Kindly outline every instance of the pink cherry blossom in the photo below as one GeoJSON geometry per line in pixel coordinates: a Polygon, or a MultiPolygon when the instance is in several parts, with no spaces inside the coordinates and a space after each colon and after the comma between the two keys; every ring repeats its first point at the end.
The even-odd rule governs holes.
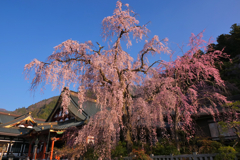
{"type": "MultiPolygon", "coordinates": [[[[86,99],[86,92],[91,91],[96,98],[96,102],[99,107],[100,111],[89,119],[88,123],[79,130],[76,138],[70,137],[71,144],[82,145],[84,149],[78,153],[83,154],[87,148],[86,140],[88,136],[94,136],[94,148],[97,155],[103,159],[111,159],[111,151],[117,144],[120,139],[126,141],[130,151],[133,141],[140,137],[142,141],[152,142],[157,137],[156,128],[165,128],[167,119],[172,128],[186,130],[192,125],[192,115],[205,111],[210,114],[213,114],[218,104],[222,104],[226,102],[226,98],[220,92],[224,86],[224,82],[221,78],[218,71],[214,65],[222,57],[228,57],[221,51],[213,51],[203,55],[199,54],[199,49],[206,49],[205,43],[202,39],[202,33],[196,36],[192,35],[189,44],[191,49],[185,53],[183,57],[178,57],[174,62],[166,62],[159,60],[150,65],[146,56],[151,55],[164,53],[169,54],[171,52],[167,46],[168,39],[164,37],[161,41],[157,35],[148,41],[146,37],[149,31],[146,25],[140,25],[129,5],[122,5],[121,1],[117,1],[116,8],[111,16],[104,18],[102,22],[102,36],[104,40],[116,40],[108,47],[104,47],[98,43],[95,47],[91,41],[87,41],[82,43],[72,40],[68,40],[55,47],[53,53],[48,58],[46,62],[42,62],[35,59],[30,63],[25,65],[24,71],[26,78],[30,79],[31,75],[34,75],[31,84],[31,89],[34,90],[41,84],[46,85],[51,84],[53,88],[65,89],[62,95],[62,106],[65,111],[70,103],[69,94],[69,89],[64,87],[69,87],[73,85],[78,90],[79,108],[80,113],[82,109],[82,104],[86,99]],[[137,42],[145,38],[145,44],[138,54],[138,58],[135,61],[127,52],[123,50],[122,44],[126,43],[126,47],[130,47],[134,38],[137,42]],[[201,107],[207,101],[212,106],[201,107]],[[156,63],[160,63],[157,69],[153,67],[156,63]],[[173,115],[177,117],[174,122],[173,115]]],[[[170,137],[166,134],[164,136],[170,137]]]]}

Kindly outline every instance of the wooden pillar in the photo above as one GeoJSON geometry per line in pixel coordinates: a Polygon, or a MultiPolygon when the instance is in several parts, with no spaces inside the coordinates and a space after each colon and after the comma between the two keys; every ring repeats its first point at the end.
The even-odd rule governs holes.
{"type": "Polygon", "coordinates": [[[51,140],[52,140],[52,145],[51,149],[50,160],[52,160],[53,153],[54,145],[55,141],[59,140],[60,138],[53,137],[51,140]]]}
{"type": "Polygon", "coordinates": [[[42,159],[45,159],[46,147],[46,142],[44,142],[43,149],[43,150],[42,153],[43,151],[42,159]]]}
{"type": "Polygon", "coordinates": [[[8,147],[7,155],[9,155],[9,153],[12,147],[12,140],[11,140],[8,147]]]}
{"type": "Polygon", "coordinates": [[[53,139],[52,141],[52,145],[51,149],[50,160],[52,160],[53,152],[54,145],[55,141],[53,139]]]}
{"type": "Polygon", "coordinates": [[[28,157],[30,157],[32,145],[30,142],[29,146],[28,157]]]}
{"type": "Polygon", "coordinates": [[[24,141],[23,150],[22,148],[21,156],[23,156],[23,154],[25,151],[26,145],[27,145],[24,141]]]}
{"type": "Polygon", "coordinates": [[[23,154],[23,153],[25,146],[25,140],[23,140],[23,142],[21,146],[20,155],[21,157],[23,154]]]}
{"type": "Polygon", "coordinates": [[[18,153],[18,157],[20,153],[21,154],[23,148],[23,144],[21,144],[21,147],[19,152],[18,153]]]}
{"type": "Polygon", "coordinates": [[[39,142],[38,138],[36,138],[34,147],[33,152],[34,150],[33,155],[33,159],[36,159],[37,155],[38,142],[39,142]]]}
{"type": "Polygon", "coordinates": [[[36,160],[37,155],[37,151],[38,145],[35,144],[34,151],[34,156],[33,156],[35,160],[36,160]]]}

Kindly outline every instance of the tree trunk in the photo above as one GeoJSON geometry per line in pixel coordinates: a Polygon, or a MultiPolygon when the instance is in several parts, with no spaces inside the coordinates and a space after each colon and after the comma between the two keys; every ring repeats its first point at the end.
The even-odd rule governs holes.
{"type": "Polygon", "coordinates": [[[174,134],[175,142],[177,150],[180,151],[179,137],[178,130],[179,116],[179,114],[177,106],[176,105],[175,112],[174,127],[174,133],[173,131],[174,134]]]}
{"type": "Polygon", "coordinates": [[[130,119],[129,108],[126,106],[124,106],[123,109],[124,114],[123,115],[123,123],[124,127],[122,133],[124,134],[122,135],[125,142],[126,142],[128,151],[131,152],[132,150],[133,143],[132,140],[132,128],[130,119]]]}

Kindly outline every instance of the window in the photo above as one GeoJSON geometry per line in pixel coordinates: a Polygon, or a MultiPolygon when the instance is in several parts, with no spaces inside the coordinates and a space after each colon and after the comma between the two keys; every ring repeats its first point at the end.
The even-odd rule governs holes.
{"type": "Polygon", "coordinates": [[[65,111],[65,115],[67,115],[68,114],[68,110],[66,109],[65,111]]]}
{"type": "Polygon", "coordinates": [[[59,112],[59,117],[63,116],[62,115],[62,111],[59,112]]]}
{"type": "Polygon", "coordinates": [[[233,128],[231,128],[227,130],[223,130],[219,124],[217,123],[209,123],[209,127],[212,139],[213,138],[218,138],[219,136],[230,137],[231,137],[236,135],[233,128]]]}
{"type": "Polygon", "coordinates": [[[12,146],[11,151],[14,153],[20,153],[21,147],[22,144],[17,142],[15,142],[12,146]]]}

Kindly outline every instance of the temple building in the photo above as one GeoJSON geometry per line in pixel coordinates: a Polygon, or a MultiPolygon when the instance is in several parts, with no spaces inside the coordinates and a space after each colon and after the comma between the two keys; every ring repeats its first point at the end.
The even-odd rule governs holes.
{"type": "Polygon", "coordinates": [[[27,140],[23,137],[22,136],[29,133],[33,130],[34,125],[38,123],[42,123],[45,121],[44,119],[34,118],[31,115],[31,113],[29,113],[22,115],[21,116],[9,113],[1,112],[0,113],[0,147],[3,147],[5,144],[6,151],[3,155],[3,157],[5,157],[11,154],[12,154],[17,157],[26,155],[28,153],[29,141],[27,140]]]}
{"type": "Polygon", "coordinates": [[[67,128],[72,127],[76,127],[80,128],[87,123],[88,119],[97,112],[100,111],[99,110],[94,99],[87,98],[83,104],[83,109],[80,113],[79,108],[77,94],[76,92],[70,91],[70,104],[67,111],[63,114],[63,109],[61,105],[62,100],[62,96],[60,96],[54,108],[49,116],[46,120],[31,117],[31,112],[20,116],[8,113],[0,112],[0,147],[3,147],[5,144],[6,149],[3,155],[3,160],[13,155],[17,159],[27,157],[31,159],[56,159],[53,156],[53,149],[55,145],[59,147],[63,146],[65,142],[61,139],[63,134],[67,128]]]}

